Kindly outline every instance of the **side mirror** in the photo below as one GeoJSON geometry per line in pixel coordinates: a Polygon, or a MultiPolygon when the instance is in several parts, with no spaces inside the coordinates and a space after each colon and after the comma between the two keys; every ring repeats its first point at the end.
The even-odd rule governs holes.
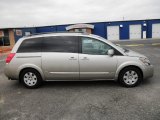
{"type": "Polygon", "coordinates": [[[108,51],[108,55],[111,56],[115,55],[114,54],[114,50],[113,49],[109,49],[108,51]]]}

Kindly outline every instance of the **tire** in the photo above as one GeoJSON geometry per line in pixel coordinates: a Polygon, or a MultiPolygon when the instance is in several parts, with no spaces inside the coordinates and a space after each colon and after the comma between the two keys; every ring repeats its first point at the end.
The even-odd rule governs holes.
{"type": "Polygon", "coordinates": [[[36,88],[38,88],[41,84],[42,86],[42,78],[39,72],[33,69],[25,69],[25,71],[24,69],[20,75],[20,79],[24,86],[31,89],[36,88]]]}
{"type": "Polygon", "coordinates": [[[142,81],[143,77],[141,72],[138,68],[134,67],[128,67],[126,68],[125,68],[120,72],[119,77],[119,81],[121,84],[122,85],[126,87],[134,87],[138,85],[140,85],[138,84],[142,81]]]}

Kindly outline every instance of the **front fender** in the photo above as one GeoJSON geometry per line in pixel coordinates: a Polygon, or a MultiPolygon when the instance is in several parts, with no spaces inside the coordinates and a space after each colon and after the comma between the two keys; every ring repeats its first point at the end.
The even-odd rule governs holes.
{"type": "Polygon", "coordinates": [[[117,66],[117,70],[115,74],[115,80],[117,80],[119,75],[120,71],[126,67],[133,66],[140,68],[143,73],[144,68],[145,69],[143,65],[141,63],[134,61],[128,61],[126,62],[125,62],[117,66]]]}

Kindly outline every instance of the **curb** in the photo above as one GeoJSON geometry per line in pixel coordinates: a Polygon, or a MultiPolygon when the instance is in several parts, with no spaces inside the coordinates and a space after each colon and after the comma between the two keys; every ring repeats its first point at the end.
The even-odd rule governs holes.
{"type": "Polygon", "coordinates": [[[138,39],[132,40],[128,39],[118,40],[109,40],[112,42],[127,42],[140,41],[149,41],[160,40],[160,39],[155,39],[149,38],[147,39],[138,39]]]}

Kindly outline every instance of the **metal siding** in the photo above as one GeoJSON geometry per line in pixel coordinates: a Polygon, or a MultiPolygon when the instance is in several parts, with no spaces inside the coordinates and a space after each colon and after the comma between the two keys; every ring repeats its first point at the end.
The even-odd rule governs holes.
{"type": "Polygon", "coordinates": [[[124,27],[120,27],[120,39],[122,40],[129,39],[129,26],[128,22],[121,22],[120,24],[124,25],[122,26],[124,27]]]}
{"type": "Polygon", "coordinates": [[[147,21],[147,38],[152,38],[152,22],[151,21],[147,21]]]}
{"type": "Polygon", "coordinates": [[[102,37],[107,38],[106,33],[106,26],[105,28],[106,24],[104,23],[88,23],[94,25],[93,34],[98,35],[102,37]]]}
{"type": "MultiPolygon", "coordinates": [[[[98,35],[107,39],[107,26],[110,26],[121,25],[122,23],[123,27],[120,27],[120,39],[122,40],[129,39],[129,25],[140,24],[142,25],[142,34],[144,30],[145,32],[146,30],[146,37],[148,38],[152,38],[152,24],[159,23],[160,23],[160,19],[157,19],[153,20],[146,20],[124,21],[107,22],[91,23],[87,23],[90,24],[94,25],[93,34],[94,34],[98,35]],[[148,24],[146,25],[148,26],[143,26],[144,23],[148,24]]],[[[66,25],[48,26],[40,27],[22,28],[16,28],[22,30],[23,36],[24,34],[26,32],[31,31],[33,33],[49,32],[62,31],[66,31],[66,27],[70,24],[66,24],[66,25]]],[[[16,36],[15,31],[14,33],[16,42],[19,38],[21,38],[22,36],[16,36]]],[[[142,35],[143,37],[143,34],[142,35]]]]}
{"type": "Polygon", "coordinates": [[[57,27],[57,31],[66,31],[66,27],[70,25],[60,25],[58,26],[57,27]]]}
{"type": "MultiPolygon", "coordinates": [[[[143,21],[145,20],[139,20],[137,21],[126,21],[120,22],[123,24],[123,28],[120,29],[121,35],[120,39],[129,39],[130,38],[129,35],[130,37],[129,32],[130,34],[129,26],[132,25],[141,24],[142,27],[141,32],[142,33],[144,32],[142,31],[146,31],[146,25],[144,28],[143,23],[147,23],[143,21]]],[[[142,35],[141,33],[141,39],[143,37],[143,33],[142,35]]]]}
{"type": "Polygon", "coordinates": [[[56,27],[54,26],[48,26],[46,27],[37,27],[36,30],[37,33],[48,32],[52,32],[56,31],[56,27]]]}

